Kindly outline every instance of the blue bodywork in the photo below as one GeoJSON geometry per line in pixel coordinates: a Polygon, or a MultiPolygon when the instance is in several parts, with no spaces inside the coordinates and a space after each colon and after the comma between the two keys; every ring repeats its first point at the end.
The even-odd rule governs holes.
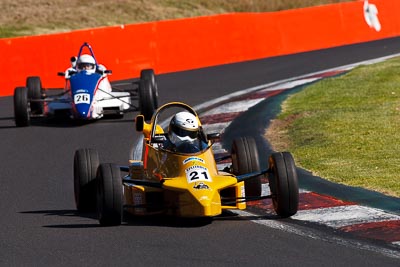
{"type": "MultiPolygon", "coordinates": [[[[70,88],[71,92],[72,100],[73,113],[75,118],[84,119],[91,119],[91,110],[90,110],[97,88],[98,84],[102,77],[102,75],[96,72],[92,73],[85,71],[78,71],[70,77],[70,88]]],[[[89,51],[95,61],[95,67],[97,71],[98,67],[98,64],[92,48],[89,44],[85,42],[80,48],[77,56],[78,60],[81,55],[84,48],[86,47],[89,51]]]]}
{"type": "Polygon", "coordinates": [[[102,77],[102,75],[95,73],[89,73],[85,71],[80,71],[70,77],[70,86],[72,98],[72,103],[75,117],[80,119],[91,118],[90,114],[91,110],[90,111],[91,106],[98,84],[102,77]]]}

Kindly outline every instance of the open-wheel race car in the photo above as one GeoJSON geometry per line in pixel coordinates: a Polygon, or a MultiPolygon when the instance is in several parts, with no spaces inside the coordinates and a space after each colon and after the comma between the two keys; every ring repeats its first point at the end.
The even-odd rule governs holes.
{"type": "Polygon", "coordinates": [[[97,211],[100,224],[105,226],[121,224],[125,212],[138,216],[143,215],[162,214],[188,218],[210,218],[220,215],[224,209],[245,209],[248,201],[271,198],[275,212],[281,217],[288,217],[297,213],[299,193],[296,167],[293,158],[289,152],[275,152],[270,155],[267,168],[261,170],[255,140],[250,137],[241,137],[233,141],[230,157],[231,165],[219,171],[217,163],[222,160],[214,155],[212,144],[220,138],[219,133],[205,134],[198,116],[194,110],[186,104],[178,102],[172,102],[159,107],[148,124],[142,114],[136,117],[136,130],[143,133],[143,145],[141,160],[129,160],[128,166],[118,166],[112,163],[100,164],[97,150],[85,148],[76,151],[74,157],[74,189],[76,205],[79,211],[97,211]],[[271,195],[262,195],[262,177],[268,176],[271,195]],[[162,128],[160,122],[163,113],[174,114],[168,127],[162,128]],[[176,113],[170,110],[183,110],[176,113]]]}
{"type": "Polygon", "coordinates": [[[142,70],[138,81],[134,81],[129,88],[122,89],[115,85],[111,85],[107,77],[113,72],[107,69],[97,61],[92,48],[88,43],[84,43],[80,48],[77,56],[71,57],[71,67],[64,72],[59,72],[58,75],[63,76],[65,80],[65,84],[60,93],[54,93],[55,91],[51,89],[47,90],[42,87],[42,83],[39,76],[33,76],[27,77],[25,86],[21,87],[16,87],[14,91],[14,114],[16,126],[26,126],[30,125],[31,119],[47,117],[55,117],[70,118],[83,121],[99,119],[108,114],[115,115],[122,117],[125,112],[132,111],[139,111],[144,115],[146,119],[150,120],[153,113],[158,106],[158,90],[153,69],[146,69],[142,70]],[[138,105],[133,105],[131,100],[138,100],[138,105]]]}

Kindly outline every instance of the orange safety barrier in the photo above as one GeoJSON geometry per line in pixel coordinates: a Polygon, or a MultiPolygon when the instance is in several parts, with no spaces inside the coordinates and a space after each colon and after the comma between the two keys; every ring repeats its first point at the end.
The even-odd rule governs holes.
{"type": "Polygon", "coordinates": [[[64,71],[69,65],[69,58],[77,53],[82,42],[89,42],[92,46],[98,61],[114,72],[110,80],[118,80],[138,77],[141,69],[153,68],[157,74],[198,68],[308,51],[398,36],[400,32],[400,0],[370,0],[378,9],[378,16],[381,27],[379,31],[367,24],[363,11],[364,1],[355,1],[337,4],[267,13],[236,13],[136,24],[73,31],[65,33],[13,38],[0,39],[0,96],[12,95],[15,87],[25,85],[26,76],[40,75],[44,88],[63,87],[63,78],[56,75],[60,71],[64,71]]]}

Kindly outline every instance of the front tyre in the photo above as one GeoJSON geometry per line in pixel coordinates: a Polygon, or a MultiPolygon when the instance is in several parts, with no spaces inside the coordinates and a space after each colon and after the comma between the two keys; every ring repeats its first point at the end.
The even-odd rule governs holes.
{"type": "Polygon", "coordinates": [[[97,198],[98,218],[101,226],[113,226],[120,225],[122,221],[122,182],[120,170],[116,165],[112,164],[101,164],[98,170],[97,176],[98,181],[97,192],[97,198]]]}
{"type": "Polygon", "coordinates": [[[152,120],[151,119],[151,118],[155,110],[155,108],[153,98],[153,94],[151,86],[151,81],[149,80],[140,80],[139,89],[139,108],[141,113],[144,117],[146,121],[152,120]]]}
{"type": "Polygon", "coordinates": [[[271,155],[269,159],[269,168],[270,172],[269,179],[269,185],[272,197],[272,201],[273,205],[275,211],[279,216],[284,218],[289,217],[297,213],[298,208],[299,196],[298,179],[296,167],[292,155],[288,152],[278,152],[271,155]]]}
{"type": "Polygon", "coordinates": [[[31,112],[35,114],[43,114],[43,105],[40,101],[42,98],[43,89],[40,77],[36,76],[30,76],[32,77],[27,77],[26,82],[26,86],[28,89],[28,97],[31,103],[30,105],[31,109],[31,112]]]}
{"type": "Polygon", "coordinates": [[[152,89],[152,95],[154,107],[156,110],[158,107],[158,86],[155,78],[155,74],[153,69],[145,69],[141,71],[140,75],[140,79],[143,80],[148,80],[150,81],[150,85],[152,89]]]}
{"type": "Polygon", "coordinates": [[[93,149],[84,148],[76,151],[74,157],[74,190],[75,200],[76,206],[78,211],[83,211],[94,212],[96,209],[96,174],[99,164],[99,159],[98,152],[93,149]]]}
{"type": "Polygon", "coordinates": [[[15,122],[17,127],[22,127],[29,126],[30,124],[30,109],[28,101],[28,93],[27,88],[23,87],[16,87],[14,91],[14,114],[15,122]]]}
{"type": "MultiPolygon", "coordinates": [[[[259,172],[260,170],[259,158],[256,143],[253,137],[241,137],[233,141],[231,153],[232,161],[233,174],[238,175],[250,173],[255,172],[259,172]]],[[[261,182],[261,176],[245,180],[245,191],[246,197],[257,197],[261,196],[262,191],[261,182]]]]}

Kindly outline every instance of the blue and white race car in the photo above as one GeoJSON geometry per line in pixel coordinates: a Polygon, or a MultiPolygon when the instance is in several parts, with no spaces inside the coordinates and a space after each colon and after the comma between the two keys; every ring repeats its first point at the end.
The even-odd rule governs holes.
{"type": "Polygon", "coordinates": [[[141,71],[140,79],[129,84],[129,88],[118,88],[118,85],[111,85],[108,79],[108,75],[112,73],[97,61],[92,48],[88,43],[84,43],[80,48],[77,56],[71,57],[71,67],[64,71],[57,74],[65,77],[65,85],[61,92],[54,94],[55,90],[46,90],[42,87],[42,83],[40,77],[36,76],[27,77],[25,87],[16,87],[14,93],[14,113],[16,126],[20,127],[30,125],[32,119],[37,118],[61,116],[84,121],[99,119],[108,114],[112,114],[122,117],[125,112],[132,111],[139,111],[147,119],[151,119],[152,114],[158,106],[158,90],[153,69],[146,69],[141,71]],[[138,106],[132,104],[132,100],[138,100],[138,106]],[[89,53],[84,53],[85,49],[89,53]]]}

